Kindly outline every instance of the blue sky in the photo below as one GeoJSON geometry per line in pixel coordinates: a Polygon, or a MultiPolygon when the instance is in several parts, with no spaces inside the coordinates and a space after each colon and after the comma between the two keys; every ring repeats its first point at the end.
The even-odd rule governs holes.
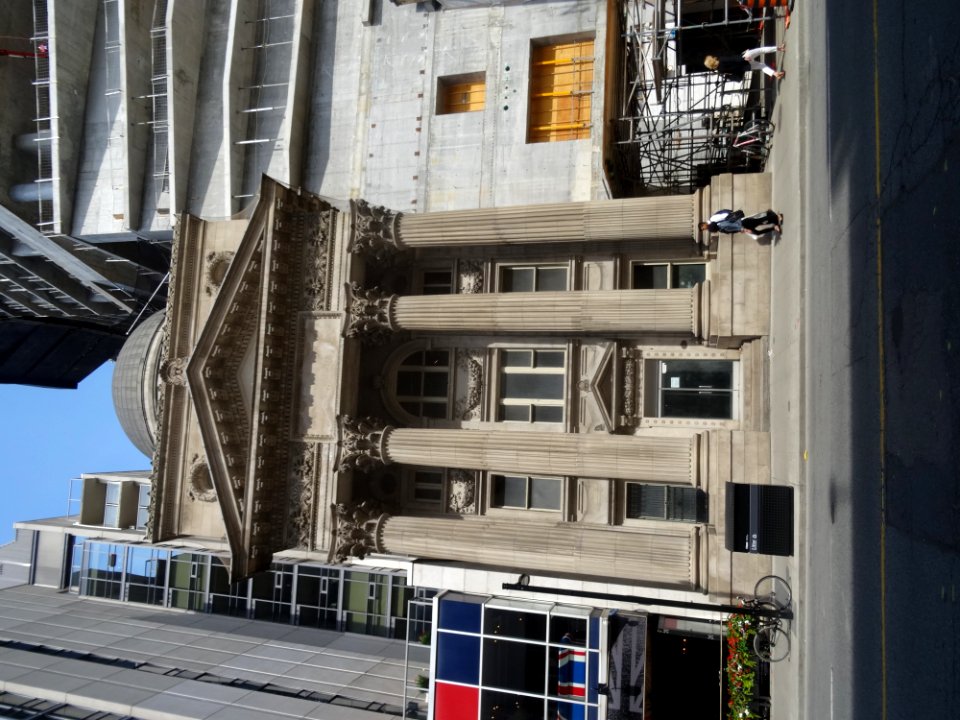
{"type": "Polygon", "coordinates": [[[112,407],[111,380],[114,362],[108,362],[84,380],[76,390],[55,390],[13,385],[0,385],[0,545],[13,539],[13,522],[64,515],[67,510],[70,479],[86,472],[141,469],[149,469],[149,460],[129,442],[119,425],[112,407]]]}

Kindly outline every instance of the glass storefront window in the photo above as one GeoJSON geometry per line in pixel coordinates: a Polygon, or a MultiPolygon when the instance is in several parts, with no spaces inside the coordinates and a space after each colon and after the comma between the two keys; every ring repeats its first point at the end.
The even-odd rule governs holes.
{"type": "Polygon", "coordinates": [[[543,694],[545,690],[545,658],[546,649],[542,644],[522,643],[486,638],[483,644],[483,668],[482,677],[483,685],[529,693],[543,694]]]}

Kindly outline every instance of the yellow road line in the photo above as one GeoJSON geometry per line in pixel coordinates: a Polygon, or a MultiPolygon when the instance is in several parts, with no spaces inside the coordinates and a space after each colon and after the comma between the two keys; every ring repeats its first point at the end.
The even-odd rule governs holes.
{"type": "Polygon", "coordinates": [[[886,539],[886,503],[885,444],[886,421],[885,406],[885,359],[882,225],[880,206],[882,189],[881,168],[879,53],[879,41],[878,0],[873,0],[873,51],[874,119],[875,203],[877,310],[878,373],[879,377],[879,442],[880,518],[880,631],[881,657],[881,720],[887,720],[887,666],[885,549],[886,539]]]}

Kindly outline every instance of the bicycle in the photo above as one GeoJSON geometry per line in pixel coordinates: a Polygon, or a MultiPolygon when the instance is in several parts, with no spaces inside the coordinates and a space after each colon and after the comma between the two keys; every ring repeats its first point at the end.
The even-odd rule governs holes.
{"type": "Polygon", "coordinates": [[[757,657],[768,662],[778,662],[786,658],[790,652],[790,639],[788,633],[782,628],[783,620],[792,618],[790,607],[792,595],[789,585],[784,579],[774,575],[766,575],[756,582],[752,599],[741,599],[741,607],[754,617],[756,629],[753,639],[753,650],[757,657]]]}
{"type": "Polygon", "coordinates": [[[747,156],[758,157],[765,157],[775,128],[774,124],[764,119],[758,118],[747,124],[736,134],[731,143],[732,148],[739,150],[747,156]]]}

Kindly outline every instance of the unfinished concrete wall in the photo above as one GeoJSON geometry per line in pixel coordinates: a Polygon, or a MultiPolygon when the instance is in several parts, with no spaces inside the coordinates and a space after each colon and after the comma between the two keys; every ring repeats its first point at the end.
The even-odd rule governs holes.
{"type": "Polygon", "coordinates": [[[126,173],[127,207],[125,226],[129,228],[138,228],[142,222],[141,213],[144,176],[148,171],[147,164],[148,146],[151,136],[148,124],[152,116],[151,102],[148,96],[152,93],[151,79],[152,73],[150,28],[152,24],[153,3],[145,3],[138,0],[127,0],[118,4],[123,47],[121,68],[123,93],[122,98],[126,120],[126,144],[127,158],[126,173]]]}
{"type": "Polygon", "coordinates": [[[195,116],[200,78],[201,61],[206,45],[205,30],[206,0],[172,0],[168,6],[167,23],[168,113],[168,129],[171,213],[180,213],[185,209],[186,195],[194,135],[195,116]]]}

